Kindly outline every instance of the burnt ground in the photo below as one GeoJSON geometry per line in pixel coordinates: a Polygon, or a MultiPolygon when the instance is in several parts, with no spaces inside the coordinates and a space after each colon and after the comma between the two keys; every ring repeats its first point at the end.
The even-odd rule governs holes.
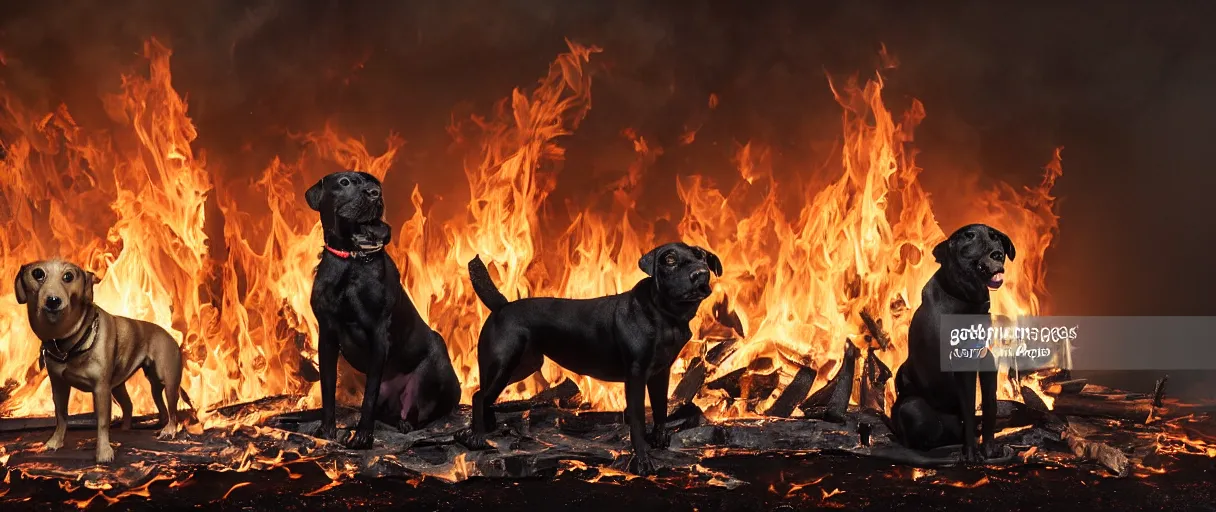
{"type": "Polygon", "coordinates": [[[279,426],[207,430],[170,443],[156,441],[151,430],[113,431],[118,460],[106,469],[92,465],[94,434],[87,428],[69,431],[67,447],[54,454],[40,453],[38,446],[50,433],[44,428],[0,434],[7,477],[0,485],[0,510],[329,510],[384,509],[433,510],[746,510],[865,509],[955,510],[962,506],[984,510],[1216,510],[1216,449],[1177,441],[1179,435],[1209,436],[1215,423],[1206,415],[1187,416],[1175,424],[1138,425],[1128,421],[1067,417],[1069,430],[1126,455],[1126,472],[1113,471],[1111,457],[1077,457],[1049,426],[1032,425],[997,438],[1019,455],[1001,466],[963,467],[929,457],[912,465],[890,461],[904,456],[882,427],[863,411],[851,410],[844,424],[810,419],[741,421],[707,424],[703,420],[676,427],[672,448],[660,458],[660,475],[641,479],[619,471],[626,461],[624,429],[609,413],[591,413],[591,425],[568,427],[573,412],[539,407],[507,419],[516,426],[498,436],[499,451],[467,452],[451,441],[452,427],[466,420],[459,417],[430,431],[403,435],[386,428],[377,432],[377,446],[369,452],[351,452],[290,430],[291,421],[265,422],[279,426]],[[860,441],[854,424],[873,423],[869,443],[860,441]]]}
{"type": "MultiPolygon", "coordinates": [[[[199,471],[183,485],[171,487],[169,482],[153,483],[148,490],[151,498],[131,496],[108,506],[104,499],[94,499],[88,508],[141,511],[188,509],[227,510],[357,510],[362,509],[538,511],[551,510],[707,511],[712,510],[762,511],[819,508],[886,510],[909,506],[909,510],[956,510],[963,507],[991,510],[1216,510],[1216,459],[1194,456],[1181,457],[1172,473],[1141,478],[1112,479],[1081,468],[1056,468],[1028,465],[1005,469],[945,469],[915,479],[913,469],[859,456],[814,454],[793,456],[749,455],[716,457],[702,460],[704,467],[744,477],[749,483],[732,490],[713,487],[684,488],[679,477],[661,476],[654,480],[606,478],[595,484],[586,481],[593,471],[514,480],[475,478],[454,485],[433,479],[358,478],[311,496],[305,495],[326,485],[329,480],[319,467],[309,463],[289,466],[299,477],[293,479],[285,469],[250,473],[199,471]]],[[[0,504],[4,510],[78,510],[79,505],[68,500],[88,500],[97,491],[80,490],[69,493],[55,480],[29,480],[15,477],[0,504]]]]}

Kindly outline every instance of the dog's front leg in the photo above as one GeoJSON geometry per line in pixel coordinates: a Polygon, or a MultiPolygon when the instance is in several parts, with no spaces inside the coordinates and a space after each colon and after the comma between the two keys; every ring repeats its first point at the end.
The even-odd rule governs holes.
{"type": "Polygon", "coordinates": [[[336,391],[337,369],[339,350],[337,335],[328,321],[319,319],[318,359],[320,378],[320,387],[322,402],[322,417],[318,433],[319,437],[328,440],[333,440],[337,438],[336,417],[336,391]]]}
{"type": "Polygon", "coordinates": [[[977,447],[975,409],[977,373],[973,372],[954,372],[959,394],[959,404],[962,421],[962,436],[963,446],[962,457],[965,462],[981,462],[981,458],[977,447]]]}
{"type": "Polygon", "coordinates": [[[638,369],[631,373],[625,383],[627,421],[630,431],[633,456],[629,469],[637,475],[645,476],[654,473],[655,467],[648,454],[648,448],[645,438],[645,376],[642,370],[638,369]]]}
{"type": "Polygon", "coordinates": [[[670,435],[665,425],[667,420],[668,392],[670,373],[665,369],[653,377],[646,383],[651,406],[652,417],[654,424],[651,433],[646,440],[651,447],[658,449],[668,448],[670,444],[670,435]]]}
{"type": "Polygon", "coordinates": [[[375,409],[383,377],[383,370],[389,355],[389,319],[379,323],[368,338],[372,353],[369,356],[367,367],[365,392],[360,410],[360,418],[353,437],[346,446],[351,449],[368,449],[372,447],[375,424],[375,409]]]}
{"type": "Polygon", "coordinates": [[[995,440],[997,399],[997,385],[998,375],[994,366],[993,371],[983,371],[979,373],[982,419],[982,455],[987,458],[992,458],[997,456],[995,440]]]}
{"type": "Polygon", "coordinates": [[[110,443],[109,434],[111,419],[111,410],[112,392],[108,382],[101,385],[97,385],[93,391],[94,409],[97,421],[97,435],[96,458],[97,463],[103,464],[112,462],[114,458],[114,453],[110,443]]]}
{"type": "Polygon", "coordinates": [[[55,429],[52,435],[45,444],[45,449],[49,451],[55,451],[63,446],[68,424],[67,422],[71,387],[67,382],[58,381],[52,377],[51,384],[55,412],[56,424],[55,429]]]}

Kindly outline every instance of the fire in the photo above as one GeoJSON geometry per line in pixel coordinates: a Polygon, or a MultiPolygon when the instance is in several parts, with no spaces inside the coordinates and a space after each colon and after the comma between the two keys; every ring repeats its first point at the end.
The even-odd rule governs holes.
{"type": "MultiPolygon", "coordinates": [[[[655,222],[633,214],[648,167],[663,149],[627,129],[637,158],[596,204],[572,208],[568,222],[546,213],[564,153],[561,143],[591,111],[591,62],[600,49],[571,42],[535,87],[514,90],[492,115],[455,123],[448,130],[466,152],[464,173],[471,198],[463,214],[439,219],[427,210],[427,192],[389,171],[404,141],[389,136],[384,153],[372,154],[362,141],[326,129],[299,137],[309,149],[295,161],[276,159],[250,181],[225,179],[208,167],[184,98],[171,84],[170,50],[153,39],[145,45],[146,73],[123,76],[121,93],[104,99],[113,127],[101,129],[79,125],[64,106],[47,112],[23,105],[0,89],[7,156],[0,164],[0,274],[12,277],[23,262],[64,255],[103,275],[95,300],[112,313],[151,321],[168,329],[182,346],[187,361],[183,386],[202,408],[204,425],[222,420],[205,412],[221,405],[279,395],[299,396],[293,407],[319,407],[319,385],[307,378],[316,358],[316,324],[307,301],[321,240],[320,224],[301,199],[303,189],[336,164],[384,177],[392,199],[411,202],[415,214],[400,227],[389,250],[401,267],[405,288],[425,319],[446,338],[467,402],[478,385],[476,338],[487,312],[474,298],[463,263],[480,254],[508,298],[531,296],[594,297],[626,290],[643,277],[635,259],[667,235],[655,233],[655,222]]],[[[705,337],[730,332],[716,321],[711,305],[727,302],[745,336],[740,349],[714,370],[716,376],[746,366],[757,357],[770,357],[782,377],[770,403],[800,367],[835,368],[847,338],[861,344],[863,310],[881,322],[893,343],[877,355],[894,370],[906,357],[906,332],[921,288],[936,268],[929,251],[945,235],[919,182],[911,134],[926,112],[917,102],[900,118],[884,107],[881,76],[869,81],[831,81],[831,90],[843,111],[837,175],[824,177],[817,163],[776,173],[771,152],[760,143],[742,144],[735,157],[739,181],[728,188],[696,174],[677,182],[684,209],[675,223],[682,239],[720,254],[726,270],[693,326],[695,337],[674,369],[678,373],[705,348],[705,337]],[[797,173],[807,184],[777,178],[797,173]],[[795,186],[799,200],[787,199],[795,186]]],[[[1041,313],[1045,270],[1043,255],[1057,227],[1050,190],[1062,171],[1057,150],[1040,185],[1020,190],[1004,184],[943,199],[966,202],[973,220],[999,226],[1017,244],[1019,259],[1009,264],[1005,288],[993,294],[993,312],[1013,316],[1041,313]]],[[[0,380],[9,396],[0,406],[3,416],[52,415],[50,385],[36,363],[38,345],[5,279],[0,287],[0,380]]],[[[502,399],[523,398],[569,376],[594,408],[621,410],[623,387],[573,375],[548,361],[539,376],[509,388],[502,399]]],[[[129,384],[137,415],[155,411],[142,375],[129,384]]],[[[71,413],[91,410],[87,394],[73,394],[71,413]]],[[[359,393],[345,373],[345,399],[359,393]]],[[[826,369],[817,376],[816,389],[833,376],[826,369]]],[[[739,409],[717,408],[718,414],[745,414],[739,409]]],[[[681,143],[694,143],[695,125],[681,143]]],[[[721,99],[712,94],[707,105],[712,110],[721,99]]]]}

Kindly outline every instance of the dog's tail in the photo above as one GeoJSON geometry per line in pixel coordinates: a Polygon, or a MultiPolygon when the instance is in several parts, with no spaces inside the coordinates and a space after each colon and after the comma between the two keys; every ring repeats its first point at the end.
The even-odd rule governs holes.
{"type": "Polygon", "coordinates": [[[508,299],[498,290],[491,277],[487,268],[479,256],[475,256],[468,264],[469,273],[472,286],[476,294],[483,304],[492,312],[497,311],[509,303],[508,299]]]}

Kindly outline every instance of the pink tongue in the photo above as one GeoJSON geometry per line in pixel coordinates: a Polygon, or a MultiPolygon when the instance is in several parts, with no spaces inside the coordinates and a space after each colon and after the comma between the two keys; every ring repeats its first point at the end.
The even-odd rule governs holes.
{"type": "Polygon", "coordinates": [[[992,289],[997,289],[1001,287],[1003,283],[1003,273],[997,273],[991,277],[988,283],[988,287],[992,289]]]}

